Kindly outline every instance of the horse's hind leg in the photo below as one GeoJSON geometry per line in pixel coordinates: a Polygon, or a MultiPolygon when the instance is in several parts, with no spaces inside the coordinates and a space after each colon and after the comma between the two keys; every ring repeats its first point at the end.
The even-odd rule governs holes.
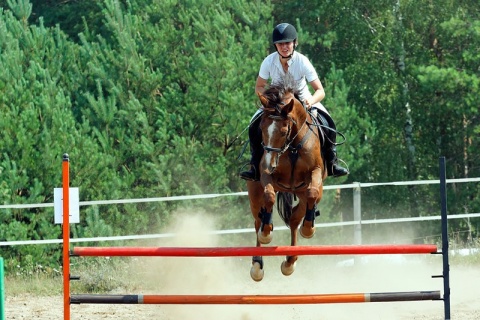
{"type": "MultiPolygon", "coordinates": [[[[291,246],[297,246],[297,236],[298,226],[299,226],[303,216],[302,212],[305,210],[305,206],[301,198],[300,201],[294,208],[292,214],[289,221],[289,225],[291,234],[291,246]]],[[[282,262],[281,267],[281,273],[287,276],[290,275],[294,272],[295,268],[296,261],[298,260],[298,256],[294,255],[292,256],[286,256],[286,259],[282,262]]]]}
{"type": "MultiPolygon", "coordinates": [[[[252,265],[250,271],[250,275],[253,280],[258,282],[262,280],[264,276],[263,263],[263,258],[260,256],[253,256],[252,259],[252,265]]],[[[255,229],[258,233],[261,224],[260,219],[256,219],[255,222],[255,229]]],[[[256,247],[260,247],[261,245],[257,237],[256,246],[256,247]]]]}
{"type": "Polygon", "coordinates": [[[260,256],[253,256],[252,259],[252,265],[250,271],[250,275],[253,280],[258,282],[262,280],[264,276],[263,263],[263,258],[260,256]]]}
{"type": "MultiPolygon", "coordinates": [[[[281,267],[281,271],[283,275],[288,276],[292,274],[295,270],[295,267],[298,256],[294,255],[292,256],[286,256],[286,259],[282,262],[281,267]]],[[[297,235],[297,229],[293,229],[292,231],[291,229],[291,235],[292,239],[296,239],[297,235]]],[[[297,244],[293,244],[294,240],[293,242],[292,240],[292,246],[294,246],[297,244]]]]}
{"type": "MultiPolygon", "coordinates": [[[[256,232],[258,234],[261,227],[262,221],[260,218],[260,212],[263,205],[263,189],[260,183],[256,182],[251,182],[247,182],[247,187],[249,196],[251,212],[254,219],[254,223],[256,232]]],[[[253,256],[252,259],[252,265],[250,271],[251,278],[255,281],[260,281],[264,278],[263,262],[263,258],[260,256],[253,256]]],[[[259,247],[261,246],[257,235],[256,239],[256,246],[259,247]]]]}

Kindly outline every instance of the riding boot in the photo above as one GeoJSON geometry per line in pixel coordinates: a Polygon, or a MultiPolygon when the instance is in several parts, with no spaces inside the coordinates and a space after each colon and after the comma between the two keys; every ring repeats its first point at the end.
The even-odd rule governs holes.
{"type": "Polygon", "coordinates": [[[338,161],[336,147],[336,126],[333,120],[329,114],[322,113],[324,119],[321,118],[320,113],[318,117],[320,122],[328,126],[325,130],[326,136],[324,149],[324,153],[325,161],[327,166],[327,170],[328,176],[337,177],[343,176],[349,174],[348,169],[344,168],[338,164],[338,161]]]}
{"type": "Polygon", "coordinates": [[[250,170],[241,172],[240,177],[245,180],[254,181],[259,181],[260,179],[260,173],[259,168],[262,155],[262,153],[260,153],[256,152],[254,148],[251,148],[250,170]]]}
{"type": "Polygon", "coordinates": [[[254,181],[260,181],[260,172],[259,168],[260,164],[264,151],[261,142],[262,142],[261,138],[260,121],[260,117],[250,124],[249,133],[250,146],[251,154],[250,166],[250,170],[241,172],[240,177],[245,180],[254,181]]]}
{"type": "Polygon", "coordinates": [[[333,144],[327,148],[325,152],[325,158],[327,166],[327,170],[328,176],[337,177],[343,176],[349,174],[349,171],[338,164],[338,160],[337,155],[336,148],[335,144],[333,144]]]}

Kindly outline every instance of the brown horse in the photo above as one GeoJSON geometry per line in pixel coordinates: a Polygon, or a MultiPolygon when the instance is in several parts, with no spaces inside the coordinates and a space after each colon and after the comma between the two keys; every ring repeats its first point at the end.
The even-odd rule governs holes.
{"type": "MultiPolygon", "coordinates": [[[[300,233],[305,238],[311,238],[315,232],[314,219],[317,213],[316,206],[323,196],[323,182],[327,175],[321,152],[321,147],[318,130],[313,119],[299,100],[293,85],[286,82],[270,86],[263,94],[259,96],[263,113],[260,123],[264,152],[260,165],[260,181],[247,181],[247,187],[251,211],[255,220],[255,227],[257,235],[257,247],[271,242],[273,229],[272,214],[276,194],[279,215],[291,230],[291,246],[297,245],[297,229],[302,222],[300,233]],[[298,200],[297,204],[293,206],[293,199],[294,195],[298,200]]],[[[252,267],[250,273],[253,280],[258,281],[262,280],[264,274],[262,257],[254,256],[252,260],[252,267]]],[[[289,275],[293,273],[298,256],[287,256],[286,260],[282,262],[281,270],[284,275],[289,275]]]]}

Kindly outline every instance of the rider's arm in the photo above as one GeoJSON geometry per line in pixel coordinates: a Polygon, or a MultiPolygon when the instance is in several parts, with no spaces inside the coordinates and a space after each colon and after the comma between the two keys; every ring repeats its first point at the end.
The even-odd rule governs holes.
{"type": "Polygon", "coordinates": [[[263,94],[264,90],[265,92],[265,88],[267,85],[267,80],[262,78],[259,76],[258,76],[256,81],[255,90],[256,94],[263,94]]]}
{"type": "Polygon", "coordinates": [[[304,101],[307,107],[309,108],[314,104],[323,100],[325,96],[325,92],[322,84],[320,80],[318,78],[309,83],[314,91],[312,97],[308,98],[304,101]]]}

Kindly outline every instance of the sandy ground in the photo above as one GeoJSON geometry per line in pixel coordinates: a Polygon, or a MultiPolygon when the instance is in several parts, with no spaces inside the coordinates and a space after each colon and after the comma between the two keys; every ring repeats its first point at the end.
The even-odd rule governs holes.
{"type": "MultiPolygon", "coordinates": [[[[384,256],[356,258],[344,257],[341,262],[338,258],[301,256],[293,275],[286,277],[280,273],[280,264],[284,257],[265,257],[265,278],[256,284],[249,276],[250,258],[142,258],[135,261],[151,286],[158,287],[155,292],[114,292],[118,294],[249,294],[294,294],[415,291],[441,290],[443,295],[442,279],[432,279],[431,276],[441,274],[441,256],[384,256]]],[[[420,319],[425,320],[444,319],[443,301],[420,301],[416,302],[397,302],[319,305],[115,305],[71,305],[71,319],[119,319],[197,320],[201,319],[236,320],[262,319],[267,320],[300,319],[304,320],[399,319],[420,319]]],[[[451,319],[468,320],[480,319],[480,301],[477,296],[480,291],[480,270],[451,265],[451,319]]],[[[27,295],[9,296],[6,287],[6,319],[35,319],[46,320],[63,318],[63,296],[41,297],[27,295]]],[[[170,242],[161,245],[192,246],[216,246],[218,239],[201,232],[211,227],[203,219],[193,217],[183,228],[186,232],[170,242]],[[192,234],[190,230],[197,230],[199,234],[192,234]]],[[[275,235],[272,245],[284,245],[275,242],[275,235]]],[[[305,239],[301,244],[309,245],[305,239]]]]}

